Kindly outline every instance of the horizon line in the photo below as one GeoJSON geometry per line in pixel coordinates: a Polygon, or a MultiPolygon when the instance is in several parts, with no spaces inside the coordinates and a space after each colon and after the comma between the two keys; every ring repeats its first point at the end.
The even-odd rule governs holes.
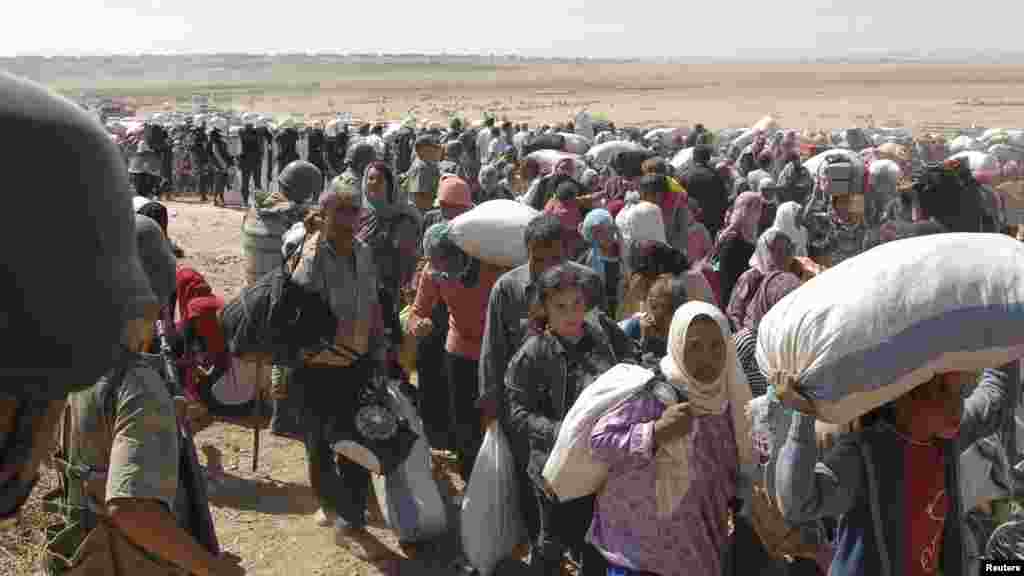
{"type": "Polygon", "coordinates": [[[575,62],[606,63],[721,64],[768,63],[789,64],[832,63],[836,64],[853,63],[857,64],[872,63],[879,64],[902,63],[933,64],[952,64],[977,63],[979,57],[989,61],[982,63],[991,64],[1006,59],[1013,60],[1024,59],[1024,51],[992,51],[991,55],[982,51],[957,51],[957,55],[944,55],[905,51],[856,52],[845,55],[811,57],[699,56],[623,57],[569,56],[543,56],[506,53],[412,52],[393,52],[279,51],[163,52],[140,52],[60,54],[26,53],[0,57],[0,61],[23,60],[84,60],[102,58],[213,58],[236,57],[266,58],[323,57],[365,59],[386,59],[441,58],[504,61],[569,63],[575,62]]]}

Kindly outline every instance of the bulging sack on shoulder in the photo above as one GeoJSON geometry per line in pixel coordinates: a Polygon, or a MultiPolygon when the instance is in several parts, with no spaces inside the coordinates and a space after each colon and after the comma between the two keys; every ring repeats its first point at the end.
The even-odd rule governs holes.
{"type": "Polygon", "coordinates": [[[527,262],[527,251],[524,240],[524,233],[528,223],[540,214],[537,210],[516,201],[503,199],[498,199],[485,202],[454,219],[451,224],[449,234],[454,243],[467,254],[489,264],[506,267],[515,267],[527,262]]]}
{"type": "Polygon", "coordinates": [[[762,321],[758,333],[757,362],[774,387],[789,377],[796,377],[798,390],[816,404],[820,420],[843,424],[897,398],[937,374],[954,371],[972,371],[999,366],[1024,355],[1024,244],[1002,234],[952,233],[899,240],[878,246],[818,275],[775,305],[762,321]]]}
{"type": "Polygon", "coordinates": [[[594,459],[591,453],[590,438],[594,426],[602,416],[629,398],[655,377],[654,372],[636,365],[618,364],[585,388],[563,420],[557,439],[543,470],[543,476],[551,489],[562,502],[597,493],[607,478],[608,470],[606,465],[594,459]]]}

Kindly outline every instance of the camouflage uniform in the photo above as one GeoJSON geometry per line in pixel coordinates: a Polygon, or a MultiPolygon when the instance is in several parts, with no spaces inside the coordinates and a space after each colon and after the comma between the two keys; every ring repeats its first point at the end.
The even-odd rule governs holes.
{"type": "MultiPolygon", "coordinates": [[[[178,432],[174,405],[161,378],[151,364],[160,358],[147,355],[130,363],[120,386],[108,380],[112,375],[105,375],[94,387],[69,395],[61,457],[66,463],[62,480],[67,492],[60,495],[60,511],[67,529],[56,546],[69,559],[98,522],[97,516],[106,516],[109,502],[120,499],[156,500],[172,511],[178,487],[179,460],[178,432]]],[[[62,563],[50,561],[48,574],[58,574],[63,571],[53,565],[62,563]]]]}
{"type": "Polygon", "coordinates": [[[829,266],[833,266],[864,251],[865,245],[868,240],[868,226],[862,222],[858,223],[848,223],[840,221],[834,214],[830,216],[818,213],[810,215],[806,220],[810,245],[815,255],[828,258],[829,266]]]}

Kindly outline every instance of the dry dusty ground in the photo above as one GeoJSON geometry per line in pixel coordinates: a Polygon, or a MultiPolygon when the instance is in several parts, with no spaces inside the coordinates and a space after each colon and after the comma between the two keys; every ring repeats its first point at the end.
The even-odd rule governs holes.
{"type": "MultiPolygon", "coordinates": [[[[453,112],[475,121],[487,110],[514,121],[561,122],[583,109],[603,113],[617,122],[648,126],[691,124],[698,121],[715,128],[749,125],[765,114],[775,114],[784,126],[799,129],[826,129],[868,124],[909,126],[956,125],[1011,126],[1022,123],[1024,65],[871,64],[664,64],[630,63],[533,64],[484,67],[472,72],[442,67],[403,68],[403,76],[382,71],[342,72],[333,77],[329,67],[315,73],[320,87],[303,91],[249,88],[232,96],[228,88],[222,96],[235,107],[273,114],[303,114],[312,118],[346,110],[362,120],[398,120],[411,110],[422,120],[446,121],[453,112]]],[[[167,101],[166,93],[138,97],[138,105],[157,110],[167,101]]]]}

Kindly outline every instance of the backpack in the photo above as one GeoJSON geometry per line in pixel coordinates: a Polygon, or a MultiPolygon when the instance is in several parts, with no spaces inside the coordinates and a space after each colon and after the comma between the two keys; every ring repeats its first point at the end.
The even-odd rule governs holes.
{"type": "Polygon", "coordinates": [[[253,284],[246,287],[223,308],[222,321],[230,352],[236,356],[251,353],[270,353],[280,365],[294,365],[300,361],[300,352],[304,349],[334,349],[333,342],[337,326],[337,320],[328,303],[318,294],[294,282],[292,273],[287,264],[295,254],[301,255],[306,239],[305,235],[296,250],[283,260],[281,267],[269,272],[253,284]]]}

